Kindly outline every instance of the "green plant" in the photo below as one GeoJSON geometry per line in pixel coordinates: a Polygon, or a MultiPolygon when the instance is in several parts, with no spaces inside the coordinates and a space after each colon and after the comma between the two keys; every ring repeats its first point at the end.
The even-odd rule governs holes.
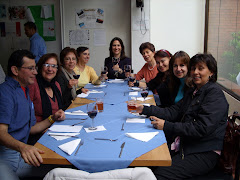
{"type": "Polygon", "coordinates": [[[229,45],[231,48],[231,50],[227,51],[224,52],[223,55],[224,62],[221,67],[220,70],[224,77],[230,80],[231,81],[236,83],[236,78],[238,74],[240,71],[240,32],[235,32],[231,34],[232,38],[229,43],[229,45]]]}

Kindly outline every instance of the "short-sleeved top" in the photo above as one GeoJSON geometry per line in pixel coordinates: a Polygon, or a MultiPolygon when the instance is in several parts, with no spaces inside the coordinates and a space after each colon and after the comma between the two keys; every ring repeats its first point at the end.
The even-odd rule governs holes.
{"type": "MultiPolygon", "coordinates": [[[[41,96],[39,86],[37,80],[36,78],[33,85],[29,85],[29,91],[30,97],[34,105],[36,120],[37,118],[37,122],[40,122],[45,119],[43,119],[42,103],[41,96]]],[[[52,110],[52,114],[56,113],[59,109],[57,98],[55,96],[55,101],[49,97],[50,102],[51,104],[52,110]]],[[[58,82],[56,81],[55,83],[60,92],[61,92],[61,88],[58,82]]]]}
{"type": "Polygon", "coordinates": [[[30,39],[30,51],[36,56],[35,59],[36,64],[42,56],[47,53],[46,46],[44,39],[37,33],[35,33],[30,39]]]}
{"type": "Polygon", "coordinates": [[[91,82],[92,84],[96,84],[97,85],[101,84],[101,81],[100,81],[98,76],[97,76],[96,72],[92,67],[85,65],[84,71],[82,73],[80,70],[76,65],[74,69],[75,74],[80,75],[80,78],[78,80],[78,85],[79,87],[83,87],[87,84],[91,82]]]}
{"type": "MultiPolygon", "coordinates": [[[[126,77],[125,78],[125,74],[124,72],[120,74],[120,73],[115,74],[114,70],[113,69],[112,57],[108,57],[107,59],[106,57],[104,64],[108,69],[108,78],[111,79],[116,79],[114,78],[121,79],[125,79],[126,77]]],[[[121,59],[119,63],[119,69],[120,67],[123,71],[124,70],[124,66],[127,65],[131,65],[131,59],[127,57],[126,57],[122,59],[121,59]]]]}
{"type": "Polygon", "coordinates": [[[145,78],[145,80],[147,83],[151,80],[155,78],[157,76],[158,72],[157,66],[155,65],[153,69],[149,69],[148,66],[148,65],[146,62],[145,64],[142,68],[136,75],[136,80],[143,80],[141,79],[145,78]]]}
{"type": "Polygon", "coordinates": [[[27,142],[30,132],[31,127],[36,123],[36,120],[34,112],[34,106],[30,98],[29,94],[29,90],[30,89],[26,88],[26,96],[18,81],[17,81],[11,77],[6,77],[6,81],[0,85],[0,123],[4,124],[8,124],[8,133],[14,138],[24,143],[28,143],[27,142]]]}

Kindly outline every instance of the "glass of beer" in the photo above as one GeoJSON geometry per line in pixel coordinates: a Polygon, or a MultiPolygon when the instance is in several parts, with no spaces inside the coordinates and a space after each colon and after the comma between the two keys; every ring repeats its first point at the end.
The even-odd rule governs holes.
{"type": "Polygon", "coordinates": [[[103,98],[97,98],[96,101],[96,103],[98,107],[98,112],[103,112],[103,98]]]}
{"type": "Polygon", "coordinates": [[[127,107],[129,112],[132,113],[136,112],[136,105],[135,107],[136,101],[136,97],[130,96],[128,98],[127,107]]]}

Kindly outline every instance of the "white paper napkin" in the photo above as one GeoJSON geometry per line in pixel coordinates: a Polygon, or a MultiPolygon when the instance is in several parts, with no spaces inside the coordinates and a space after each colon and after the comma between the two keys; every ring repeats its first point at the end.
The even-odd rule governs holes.
{"type": "Polygon", "coordinates": [[[113,79],[115,80],[110,80],[107,82],[112,83],[124,83],[124,80],[122,79],[113,79]]]}
{"type": "Polygon", "coordinates": [[[126,136],[136,139],[141,141],[148,142],[150,140],[160,132],[146,132],[144,133],[126,133],[126,136]]]}
{"type": "Polygon", "coordinates": [[[91,90],[91,91],[88,92],[92,93],[105,93],[103,91],[91,90]]]}
{"type": "Polygon", "coordinates": [[[78,110],[77,111],[67,112],[65,112],[65,114],[74,115],[87,115],[89,114],[82,112],[84,111],[78,110]]]}
{"type": "Polygon", "coordinates": [[[135,91],[133,92],[129,92],[129,96],[137,96],[138,94],[137,90],[135,93],[135,91]]]}
{"type": "Polygon", "coordinates": [[[79,144],[81,140],[82,139],[77,139],[72,141],[71,141],[63,144],[59,146],[58,147],[63,151],[70,155],[71,155],[79,144]]]}
{"type": "Polygon", "coordinates": [[[95,130],[89,130],[88,128],[84,128],[87,133],[99,131],[103,131],[106,130],[104,126],[102,124],[101,126],[97,126],[97,129],[95,130]]]}
{"type": "MultiPolygon", "coordinates": [[[[144,101],[144,98],[142,97],[137,97],[137,100],[142,101],[144,101]]],[[[152,98],[152,97],[146,97],[145,100],[153,99],[152,98]]]]}
{"type": "Polygon", "coordinates": [[[78,126],[64,125],[54,125],[49,128],[50,131],[59,132],[80,132],[83,126],[78,126]]]}
{"type": "Polygon", "coordinates": [[[86,93],[82,93],[77,95],[77,97],[83,98],[87,97],[90,93],[89,91],[86,93]]]}
{"type": "Polygon", "coordinates": [[[145,119],[139,118],[127,118],[126,123],[145,123],[145,119]]]}
{"type": "Polygon", "coordinates": [[[129,89],[136,91],[140,91],[142,89],[138,87],[132,87],[129,89]]]}
{"type": "Polygon", "coordinates": [[[107,85],[96,85],[93,87],[105,87],[107,85]]]}
{"type": "Polygon", "coordinates": [[[49,132],[48,135],[49,135],[55,139],[58,140],[63,140],[69,138],[71,138],[71,136],[76,136],[80,134],[81,133],[53,133],[49,132]]]}

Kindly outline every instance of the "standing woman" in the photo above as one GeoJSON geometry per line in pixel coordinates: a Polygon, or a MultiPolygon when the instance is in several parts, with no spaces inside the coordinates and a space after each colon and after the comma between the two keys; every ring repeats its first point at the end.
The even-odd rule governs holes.
{"type": "Polygon", "coordinates": [[[217,63],[214,57],[209,54],[197,54],[190,59],[190,73],[194,87],[188,89],[182,100],[168,108],[160,108],[155,106],[147,107],[137,103],[137,112],[150,116],[155,121],[151,121],[155,129],[163,130],[166,136],[176,136],[180,145],[175,144],[172,148],[176,153],[172,156],[172,166],[168,167],[157,167],[154,172],[157,179],[184,179],[193,177],[207,173],[213,169],[217,163],[222,149],[225,132],[228,113],[228,105],[225,96],[217,83],[217,63]]]}
{"type": "Polygon", "coordinates": [[[75,79],[74,76],[76,75],[74,71],[72,70],[75,68],[77,61],[77,54],[75,49],[73,48],[67,47],[63,49],[60,54],[61,70],[58,75],[57,78],[57,80],[61,87],[63,102],[63,110],[67,109],[72,102],[77,96],[77,94],[84,93],[85,93],[89,90],[84,88],[77,89],[78,79],[75,79]]]}
{"type": "Polygon", "coordinates": [[[114,79],[116,78],[121,79],[125,79],[124,66],[127,65],[131,65],[131,59],[125,56],[125,48],[123,42],[119,37],[116,37],[112,39],[110,43],[109,50],[110,55],[109,57],[105,59],[105,63],[104,64],[108,69],[108,78],[110,79],[114,79]],[[115,65],[113,64],[112,59],[114,58],[119,59],[119,62],[115,65]]]}
{"type": "Polygon", "coordinates": [[[87,47],[78,47],[77,49],[77,53],[78,59],[77,64],[74,69],[74,72],[78,75],[80,75],[80,77],[78,80],[78,87],[83,87],[90,82],[93,84],[97,85],[101,84],[101,80],[104,78],[101,76],[98,77],[95,70],[91,67],[87,65],[88,62],[90,57],[89,48],[87,47]]]}
{"type": "Polygon", "coordinates": [[[148,42],[147,42],[140,44],[139,50],[143,57],[146,62],[144,66],[142,68],[136,75],[136,80],[139,81],[145,78],[146,83],[147,83],[151,80],[155,78],[158,73],[158,70],[156,65],[156,61],[154,57],[155,53],[155,49],[154,45],[148,42]]]}

